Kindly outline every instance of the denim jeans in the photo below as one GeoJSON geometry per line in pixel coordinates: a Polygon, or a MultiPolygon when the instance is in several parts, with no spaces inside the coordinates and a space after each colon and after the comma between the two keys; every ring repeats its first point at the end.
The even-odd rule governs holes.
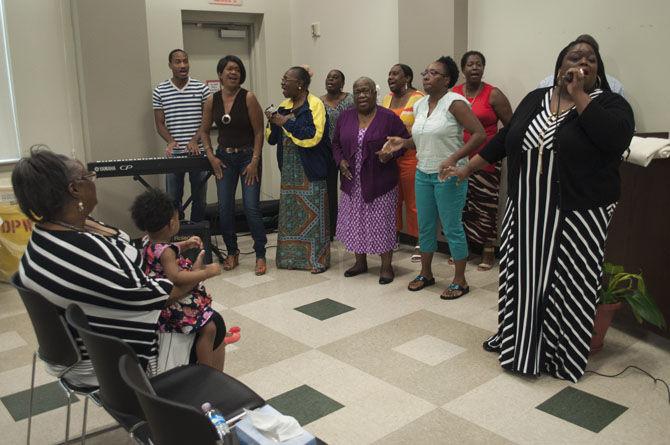
{"type": "Polygon", "coordinates": [[[253,153],[251,149],[237,153],[225,153],[219,148],[216,154],[226,167],[223,171],[223,178],[217,181],[217,187],[220,227],[223,239],[229,255],[238,251],[237,236],[235,232],[235,198],[238,182],[241,182],[243,205],[246,218],[254,243],[253,247],[257,258],[265,258],[267,238],[262,218],[262,213],[260,209],[260,183],[261,169],[259,164],[258,172],[259,180],[250,185],[245,184],[246,177],[241,175],[251,162],[253,153]]]}
{"type": "MultiPolygon", "coordinates": [[[[208,171],[198,170],[188,171],[192,199],[190,220],[194,222],[205,220],[206,199],[207,185],[204,179],[208,176],[208,171]]],[[[185,172],[173,173],[166,174],[166,192],[172,199],[179,212],[180,219],[184,219],[184,212],[181,210],[184,185],[185,172]]]]}

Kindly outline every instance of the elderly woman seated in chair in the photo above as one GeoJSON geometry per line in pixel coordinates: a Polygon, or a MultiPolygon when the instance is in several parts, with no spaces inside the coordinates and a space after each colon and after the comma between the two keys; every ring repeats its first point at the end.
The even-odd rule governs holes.
{"type": "MultiPolygon", "coordinates": [[[[34,146],[29,156],[21,159],[12,171],[12,183],[20,209],[36,224],[20,265],[17,284],[36,292],[63,309],[73,302],[81,306],[94,329],[126,341],[136,352],[142,364],[150,374],[157,372],[158,345],[157,321],[161,311],[166,305],[184,296],[190,289],[175,286],[167,280],[149,278],[142,272],[139,251],[131,245],[128,235],[122,231],[94,220],[89,215],[97,204],[95,172],[89,172],[81,162],[34,146]]],[[[98,385],[90,360],[83,360],[70,369],[64,377],[72,383],[87,386],[98,385]]],[[[63,369],[49,369],[51,373],[59,374],[63,369]]]]}

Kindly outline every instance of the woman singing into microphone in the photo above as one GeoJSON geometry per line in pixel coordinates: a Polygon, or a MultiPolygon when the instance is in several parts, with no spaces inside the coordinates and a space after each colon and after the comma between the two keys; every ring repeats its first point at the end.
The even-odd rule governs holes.
{"type": "Polygon", "coordinates": [[[498,332],[483,343],[484,349],[498,353],[503,368],[524,374],[537,375],[543,372],[575,382],[582,376],[586,367],[601,277],[606,233],[620,193],[619,166],[622,154],[629,145],[635,128],[633,112],[624,97],[610,92],[602,60],[597,49],[586,41],[576,40],[562,50],[556,62],[554,87],[538,89],[528,94],[518,106],[509,124],[465,167],[451,168],[447,174],[463,180],[478,169],[508,157],[508,198],[503,219],[500,271],[498,332]]]}

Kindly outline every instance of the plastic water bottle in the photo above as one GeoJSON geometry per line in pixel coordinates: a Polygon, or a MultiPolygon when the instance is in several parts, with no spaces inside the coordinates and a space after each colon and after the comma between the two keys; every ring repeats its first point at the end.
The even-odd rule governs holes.
{"type": "Polygon", "coordinates": [[[207,402],[202,404],[201,409],[209,419],[214,426],[219,436],[222,441],[228,435],[230,434],[230,429],[228,426],[224,417],[220,411],[212,407],[211,403],[207,402]]]}

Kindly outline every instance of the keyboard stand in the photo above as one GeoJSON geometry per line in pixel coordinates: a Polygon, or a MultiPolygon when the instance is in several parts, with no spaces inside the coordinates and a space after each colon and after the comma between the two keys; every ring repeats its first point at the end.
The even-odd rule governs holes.
{"type": "Polygon", "coordinates": [[[136,181],[140,182],[147,190],[151,190],[153,188],[139,175],[134,175],[133,178],[136,181]]]}

